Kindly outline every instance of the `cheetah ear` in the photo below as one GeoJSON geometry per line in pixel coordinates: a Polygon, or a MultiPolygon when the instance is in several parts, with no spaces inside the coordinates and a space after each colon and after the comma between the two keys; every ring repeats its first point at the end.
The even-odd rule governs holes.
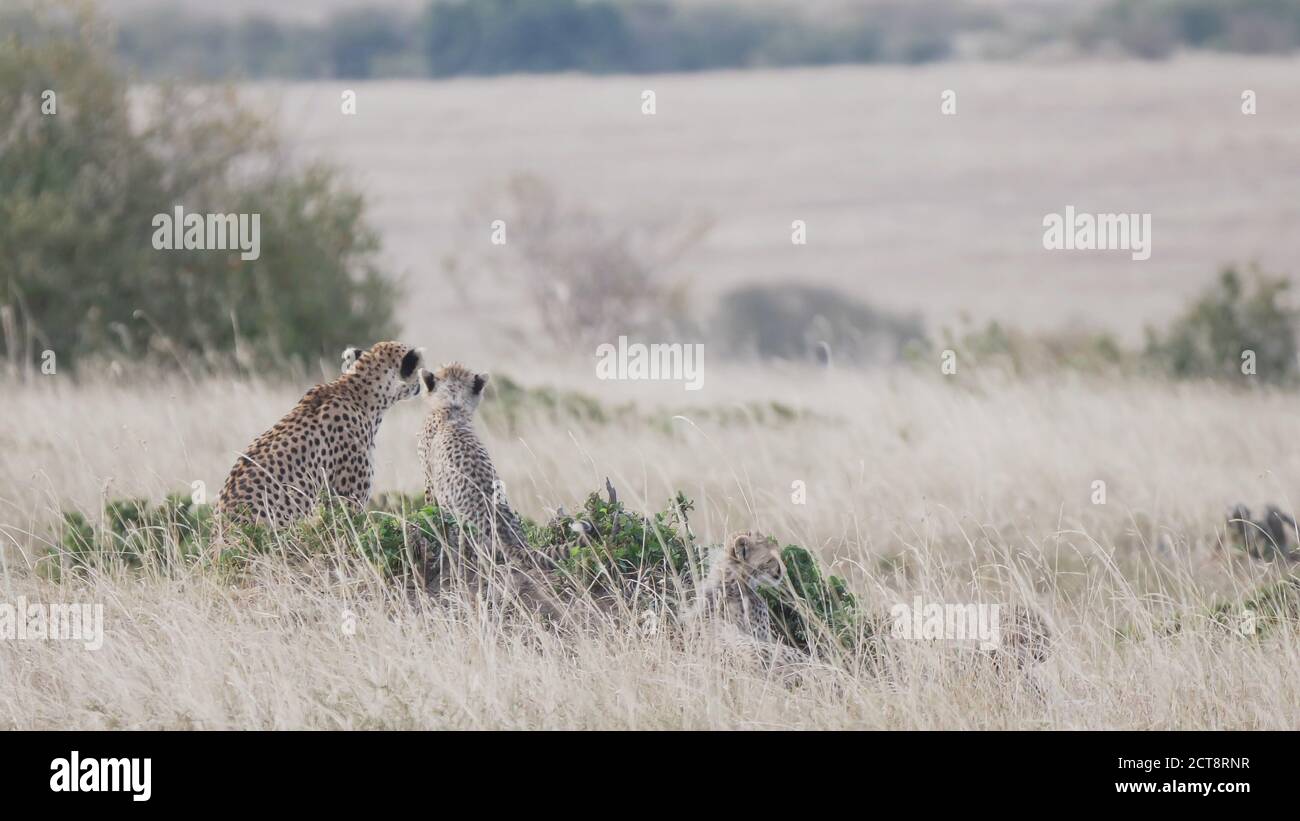
{"type": "Polygon", "coordinates": [[[731,546],[731,550],[734,556],[743,561],[747,559],[750,551],[751,544],[749,538],[745,535],[737,535],[734,539],[731,546]]]}
{"type": "Polygon", "coordinates": [[[484,373],[475,375],[473,386],[473,394],[477,395],[481,394],[489,379],[489,374],[484,373]]]}
{"type": "Polygon", "coordinates": [[[341,356],[342,362],[342,370],[346,371],[358,361],[365,351],[361,348],[353,346],[348,346],[343,351],[341,356]]]}
{"type": "Polygon", "coordinates": [[[424,386],[427,393],[432,394],[434,391],[436,384],[436,380],[435,375],[431,372],[422,368],[420,370],[420,379],[424,386]]]}
{"type": "Polygon", "coordinates": [[[401,378],[405,380],[410,378],[421,364],[423,353],[423,348],[416,348],[408,351],[404,356],[401,362],[399,372],[401,378]]]}

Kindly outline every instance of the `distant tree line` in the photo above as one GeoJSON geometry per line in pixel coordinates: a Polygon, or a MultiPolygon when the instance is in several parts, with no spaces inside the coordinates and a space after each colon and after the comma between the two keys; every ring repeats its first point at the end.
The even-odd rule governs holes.
{"type": "Polygon", "coordinates": [[[194,79],[226,77],[350,78],[485,75],[520,72],[636,73],[775,66],[886,62],[916,63],[948,58],[956,33],[993,23],[987,12],[969,10],[958,0],[889,0],[865,12],[822,21],[791,9],[758,8],[730,3],[680,5],[672,0],[434,0],[415,18],[387,9],[362,7],[340,12],[319,23],[289,22],[258,14],[234,21],[175,13],[133,15],[120,21],[116,47],[124,63],[143,77],[179,76],[194,79]]]}
{"type": "Polygon", "coordinates": [[[1003,12],[965,0],[887,0],[818,17],[791,5],[757,7],[728,0],[685,4],[672,0],[434,0],[415,16],[385,8],[359,7],[339,12],[319,23],[290,22],[259,14],[233,21],[175,13],[142,13],[120,21],[116,45],[120,58],[141,77],[351,78],[486,75],[521,72],[635,73],[855,63],[917,63],[946,59],[960,53],[959,38],[999,43],[989,52],[1009,58],[1052,41],[1068,41],[1076,50],[1117,52],[1157,59],[1184,47],[1256,53],[1293,51],[1300,43],[1300,0],[1116,0],[1082,11],[1064,7],[1038,10],[1039,25],[1028,35],[1003,12]]]}
{"type": "Polygon", "coordinates": [[[1076,41],[1086,49],[1107,46],[1132,55],[1149,59],[1164,58],[1182,47],[1246,53],[1283,53],[1295,50],[1300,43],[1300,0],[1112,0],[1075,31],[1076,41]]]}

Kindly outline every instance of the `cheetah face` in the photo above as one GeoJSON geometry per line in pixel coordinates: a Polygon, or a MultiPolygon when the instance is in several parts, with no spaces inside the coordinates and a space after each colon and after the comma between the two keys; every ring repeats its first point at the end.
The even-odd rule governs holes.
{"type": "Polygon", "coordinates": [[[423,349],[413,348],[402,343],[389,341],[378,343],[366,351],[361,351],[349,365],[350,354],[361,349],[349,349],[344,352],[344,372],[368,390],[378,394],[387,406],[417,396],[421,385],[419,374],[423,360],[423,349]]]}
{"type": "Polygon", "coordinates": [[[781,557],[781,548],[775,539],[745,532],[734,535],[727,549],[728,556],[746,584],[755,591],[761,587],[780,587],[785,570],[781,557]]]}
{"type": "Polygon", "coordinates": [[[462,411],[472,414],[478,406],[489,377],[487,373],[475,373],[455,362],[443,367],[432,373],[422,369],[420,378],[430,402],[435,406],[462,411]]]}

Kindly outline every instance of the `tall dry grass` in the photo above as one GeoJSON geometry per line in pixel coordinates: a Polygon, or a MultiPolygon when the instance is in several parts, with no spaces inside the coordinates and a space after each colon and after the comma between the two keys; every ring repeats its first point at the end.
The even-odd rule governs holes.
{"type": "MultiPolygon", "coordinates": [[[[1052,656],[1028,677],[991,674],[943,646],[892,641],[889,674],[850,664],[811,663],[791,688],[770,670],[702,640],[680,645],[617,618],[554,633],[461,598],[458,605],[435,602],[369,574],[341,539],[333,556],[306,565],[275,553],[258,561],[247,579],[232,582],[205,572],[115,572],[51,581],[33,567],[52,537],[59,509],[78,508],[96,517],[104,499],[132,495],[157,498],[200,481],[214,494],[238,449],[287,410],[306,387],[239,379],[187,380],[180,375],[57,376],[0,384],[0,537],[5,541],[2,601],[91,601],[105,604],[106,644],[96,652],[71,642],[0,641],[0,725],[13,727],[1044,728],[1048,727],[1293,728],[1300,724],[1300,638],[1294,625],[1253,640],[1234,636],[1204,617],[1211,601],[1230,601],[1283,572],[1224,547],[1223,511],[1237,501],[1296,509],[1289,492],[1300,472],[1290,441],[1292,396],[1196,384],[1049,378],[1021,381],[965,373],[952,380],[908,371],[711,370],[699,395],[668,385],[594,383],[585,372],[540,367],[520,370],[536,382],[584,389],[608,403],[637,402],[638,421],[595,424],[529,411],[512,426],[486,412],[485,437],[516,506],[535,519],[561,504],[571,509],[609,475],[629,506],[657,510],[676,488],[696,500],[693,528],[707,542],[753,526],[817,551],[877,611],[921,594],[927,601],[1024,603],[1046,615],[1056,635],[1052,656]],[[710,411],[773,399],[806,413],[794,422],[722,423],[710,411]],[[1106,481],[1106,504],[1092,504],[1093,481],[1106,481]],[[806,505],[792,502],[793,482],[806,482],[806,505]]],[[[417,491],[422,480],[413,445],[421,414],[418,399],[395,408],[380,433],[377,489],[417,491]]]]}

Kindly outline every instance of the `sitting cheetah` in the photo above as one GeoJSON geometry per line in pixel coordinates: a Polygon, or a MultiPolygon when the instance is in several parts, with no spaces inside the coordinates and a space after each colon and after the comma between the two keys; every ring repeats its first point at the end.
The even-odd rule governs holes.
{"type": "Polygon", "coordinates": [[[473,428],[473,416],[488,380],[487,374],[476,374],[454,362],[433,373],[422,371],[421,376],[426,389],[430,407],[419,442],[418,449],[425,473],[426,502],[438,505],[453,515],[459,524],[471,526],[482,540],[488,541],[506,553],[524,552],[528,547],[520,519],[510,505],[490,457],[473,428]]]}
{"type": "Polygon", "coordinates": [[[528,546],[521,520],[509,504],[490,457],[473,428],[473,416],[488,380],[487,374],[476,374],[454,362],[433,373],[421,371],[420,377],[426,389],[430,408],[417,448],[425,471],[426,501],[452,514],[459,524],[473,529],[471,539],[461,538],[450,548],[458,554],[450,557],[461,572],[468,572],[467,578],[480,581],[497,568],[503,585],[489,590],[490,595],[521,601],[527,609],[557,620],[562,612],[538,565],[539,556],[528,546]],[[459,552],[462,544],[478,548],[469,557],[459,552]]]}
{"type": "Polygon", "coordinates": [[[284,418],[256,439],[236,461],[217,502],[217,514],[228,520],[285,525],[308,514],[326,491],[362,508],[368,503],[372,488],[375,435],[386,411],[398,401],[418,395],[422,351],[397,342],[381,342],[359,356],[350,366],[345,362],[345,373],[331,382],[312,388],[284,418]]]}
{"type": "Polygon", "coordinates": [[[736,628],[743,634],[763,642],[770,642],[772,638],[769,607],[759,592],[760,587],[779,587],[784,574],[779,545],[775,539],[746,532],[733,534],[726,546],[713,558],[708,575],[697,592],[697,598],[687,617],[695,622],[714,616],[736,628]]]}
{"type": "Polygon", "coordinates": [[[765,587],[781,588],[785,573],[780,547],[775,539],[748,532],[733,534],[726,546],[713,558],[707,577],[698,589],[696,600],[686,614],[686,622],[709,631],[719,643],[720,649],[750,663],[757,663],[788,687],[796,686],[802,681],[800,672],[812,660],[804,652],[778,639],[772,632],[770,608],[759,591],[765,587]]]}

